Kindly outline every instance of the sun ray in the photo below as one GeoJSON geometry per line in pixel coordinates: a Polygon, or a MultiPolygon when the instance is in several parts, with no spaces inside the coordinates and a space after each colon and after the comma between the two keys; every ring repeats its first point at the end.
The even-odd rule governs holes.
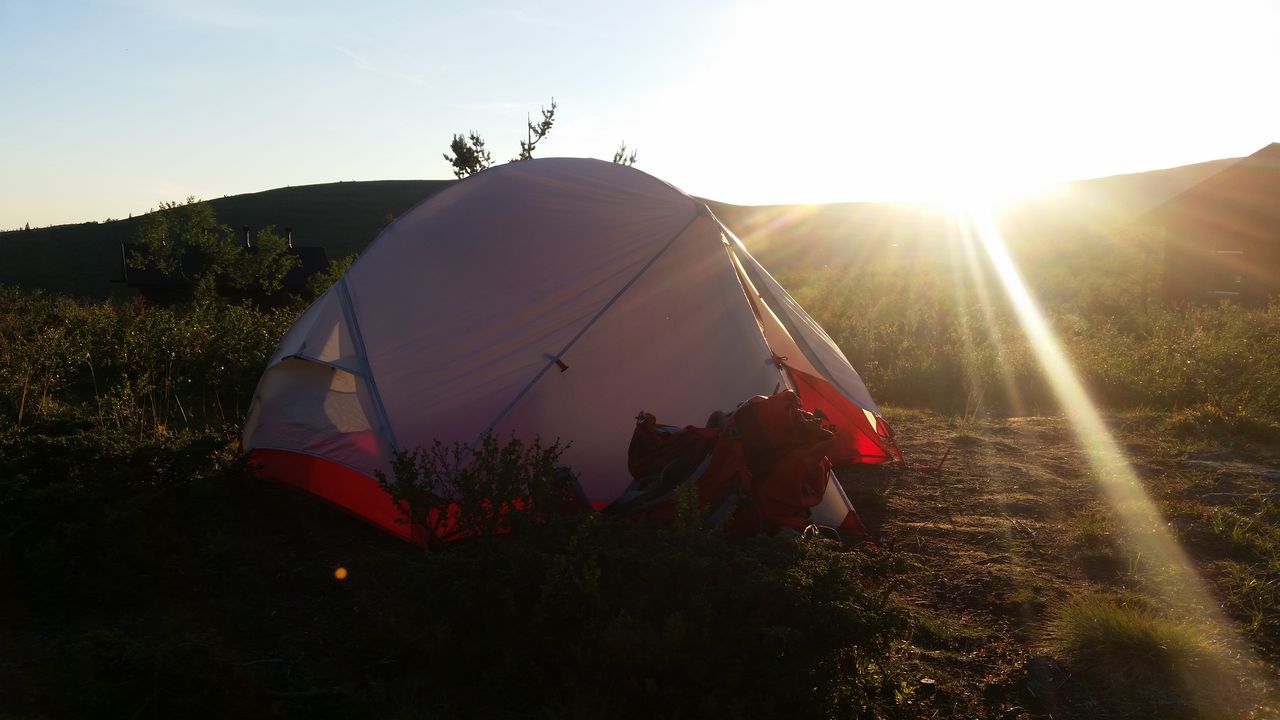
{"type": "MultiPolygon", "coordinates": [[[[1000,327],[1000,322],[995,313],[993,295],[987,283],[988,278],[987,273],[980,262],[973,223],[969,222],[967,214],[958,215],[960,245],[967,268],[967,277],[973,288],[979,306],[982,310],[985,329],[989,342],[996,353],[1003,353],[1005,349],[1003,334],[1000,327]]],[[[1014,414],[1021,414],[1025,412],[1025,404],[1006,358],[998,356],[996,365],[1000,375],[1009,411],[1014,414]]]]}
{"type": "Polygon", "coordinates": [[[989,211],[974,211],[972,217],[975,232],[992,265],[1051,388],[1086,455],[1094,479],[1120,521],[1122,535],[1151,569],[1149,581],[1169,606],[1186,617],[1200,621],[1212,629],[1236,656],[1251,661],[1251,654],[1203,580],[1195,570],[1176,538],[1171,534],[1161,512],[1144,489],[1143,483],[1090,399],[1060,343],[1021,276],[989,211]]]}

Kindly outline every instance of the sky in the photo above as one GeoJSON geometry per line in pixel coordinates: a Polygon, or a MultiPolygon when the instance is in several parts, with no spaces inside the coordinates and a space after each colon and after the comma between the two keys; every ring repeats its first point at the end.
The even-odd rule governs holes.
{"type": "Polygon", "coordinates": [[[947,1],[766,0],[762,2],[522,2],[148,0],[0,0],[0,230],[125,217],[189,196],[206,199],[285,186],[350,180],[452,178],[444,153],[453,134],[477,130],[500,161],[515,156],[528,114],[556,99],[557,123],[537,154],[610,158],[621,142],[638,151],[637,167],[698,196],[742,204],[894,199],[942,201],[1006,196],[1065,181],[1246,155],[1279,138],[1280,0],[947,1]]]}

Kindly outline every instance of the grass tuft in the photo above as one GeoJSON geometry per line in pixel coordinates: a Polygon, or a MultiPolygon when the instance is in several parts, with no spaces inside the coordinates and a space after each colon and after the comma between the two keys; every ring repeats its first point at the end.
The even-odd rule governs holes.
{"type": "Polygon", "coordinates": [[[979,627],[948,618],[940,614],[922,611],[913,616],[911,621],[912,639],[917,646],[930,649],[949,650],[965,649],[978,646],[989,637],[990,633],[979,627]]]}
{"type": "Polygon", "coordinates": [[[1145,717],[1225,718],[1242,716],[1248,706],[1234,662],[1206,628],[1162,615],[1142,602],[1097,595],[1075,597],[1053,607],[1047,629],[1048,648],[1074,672],[1106,696],[1106,704],[1124,716],[1145,717]]]}
{"type": "Polygon", "coordinates": [[[1183,439],[1198,439],[1233,444],[1241,440],[1263,443],[1280,443],[1280,424],[1243,410],[1225,409],[1215,404],[1203,404],[1174,411],[1167,417],[1166,428],[1172,434],[1183,439]]]}

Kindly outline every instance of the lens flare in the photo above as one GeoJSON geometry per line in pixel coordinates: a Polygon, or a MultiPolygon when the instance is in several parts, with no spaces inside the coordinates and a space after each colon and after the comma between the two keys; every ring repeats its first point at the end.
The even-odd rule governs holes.
{"type": "Polygon", "coordinates": [[[1052,390],[1085,453],[1093,475],[1104,496],[1117,515],[1123,538],[1129,542],[1141,560],[1144,579],[1178,615],[1199,621],[1214,632],[1236,656],[1251,664],[1249,651],[1169,529],[1161,513],[1145,491],[1144,486],[1075,373],[1062,346],[1019,273],[989,210],[969,211],[977,239],[992,264],[1052,390]]]}
{"type": "MultiPolygon", "coordinates": [[[[998,379],[984,377],[977,356],[983,341],[990,348],[1004,348],[1000,324],[995,313],[991,290],[988,285],[988,274],[983,270],[973,226],[967,212],[951,212],[951,235],[957,241],[947,243],[953,278],[953,293],[958,313],[958,323],[964,348],[962,360],[970,385],[974,388],[966,405],[966,416],[977,415],[982,408],[989,382],[998,379]],[[971,314],[975,309],[981,313],[980,324],[971,314]]],[[[1014,377],[1007,363],[998,361],[995,366],[1007,406],[1020,415],[1023,403],[1014,377]]]]}

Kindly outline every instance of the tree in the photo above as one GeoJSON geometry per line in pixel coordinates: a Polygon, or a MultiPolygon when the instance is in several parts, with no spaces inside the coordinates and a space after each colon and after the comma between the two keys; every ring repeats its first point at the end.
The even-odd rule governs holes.
{"type": "MultiPolygon", "coordinates": [[[[452,155],[445,153],[444,158],[453,166],[455,177],[461,179],[477,173],[492,166],[493,162],[482,137],[475,131],[470,131],[467,136],[455,134],[450,145],[452,155]]],[[[536,124],[527,119],[527,139],[520,142],[520,153],[511,162],[531,159],[538,143],[548,135],[554,123],[556,107],[553,97],[549,108],[541,107],[541,120],[536,124]]]]}
{"type": "Polygon", "coordinates": [[[555,113],[557,107],[553,96],[549,108],[544,107],[540,108],[542,119],[536,126],[532,121],[527,119],[527,140],[520,143],[521,148],[519,156],[512,159],[512,162],[521,161],[532,159],[537,143],[547,136],[553,125],[555,113]]]}
{"type": "Polygon", "coordinates": [[[249,249],[236,242],[229,227],[219,222],[211,206],[189,196],[184,203],[166,202],[143,219],[134,238],[134,246],[127,260],[129,268],[150,269],[182,279],[196,297],[213,297],[220,285],[270,294],[281,289],[284,277],[299,261],[288,250],[288,243],[269,227],[257,231],[254,248],[249,249]]]}
{"type": "Polygon", "coordinates": [[[234,261],[227,273],[229,285],[237,289],[268,294],[282,290],[284,277],[299,263],[298,257],[289,252],[288,240],[276,234],[272,225],[255,232],[252,250],[236,245],[237,251],[234,261]]]}
{"type": "MultiPolygon", "coordinates": [[[[450,145],[451,154],[447,153],[442,156],[453,166],[455,178],[462,179],[493,166],[492,158],[485,146],[483,138],[475,131],[471,131],[465,136],[458,134],[453,135],[450,145]]],[[[540,107],[541,120],[535,124],[531,118],[527,119],[527,131],[526,140],[520,141],[520,154],[509,162],[516,162],[532,159],[538,143],[546,137],[554,125],[557,105],[553,96],[549,106],[540,107]]],[[[637,152],[633,149],[629,151],[624,141],[614,155],[612,162],[631,167],[636,162],[637,152]]]]}
{"type": "Polygon", "coordinates": [[[454,135],[450,146],[453,156],[445,153],[444,158],[453,165],[455,177],[461,179],[493,166],[490,154],[485,148],[484,141],[477,132],[471,131],[468,136],[454,135]]]}
{"type": "Polygon", "coordinates": [[[356,258],[356,255],[352,254],[339,259],[331,260],[325,270],[317,272],[311,276],[307,283],[306,292],[308,298],[316,298],[327,290],[344,275],[356,258]]]}
{"type": "Polygon", "coordinates": [[[236,251],[230,228],[219,223],[211,206],[189,196],[184,203],[166,201],[144,218],[135,236],[135,245],[128,260],[129,267],[140,269],[149,268],[168,275],[175,275],[194,284],[208,274],[223,271],[233,262],[236,251]]]}
{"type": "Polygon", "coordinates": [[[632,148],[629,154],[627,151],[628,149],[624,141],[619,148],[614,154],[612,162],[626,166],[634,166],[637,158],[637,151],[632,148]]]}

